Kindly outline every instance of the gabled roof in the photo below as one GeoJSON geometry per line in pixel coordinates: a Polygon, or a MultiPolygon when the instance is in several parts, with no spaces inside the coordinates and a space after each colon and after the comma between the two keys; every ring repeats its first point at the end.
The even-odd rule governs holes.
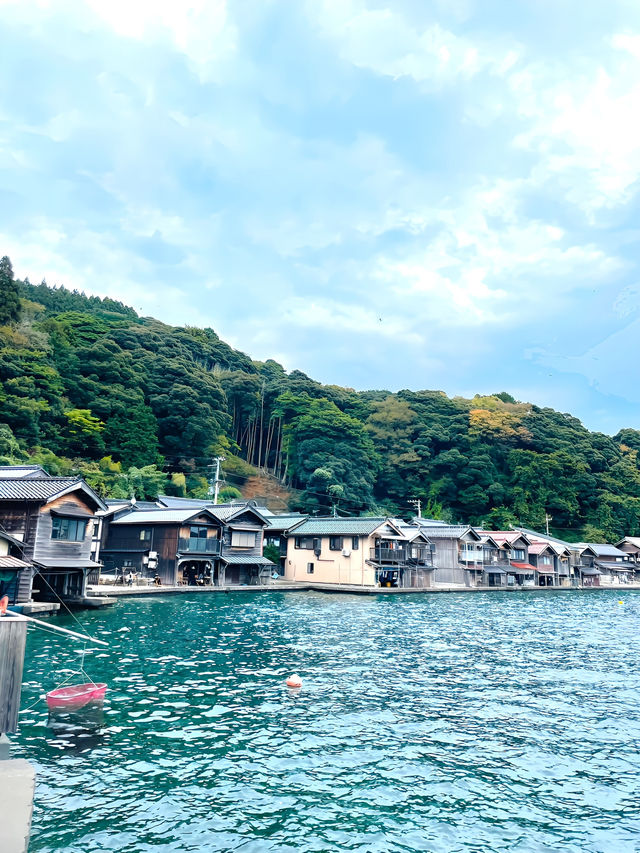
{"type": "Polygon", "coordinates": [[[269,520],[261,514],[257,507],[246,504],[234,505],[208,505],[207,510],[213,514],[224,523],[231,524],[239,517],[247,513],[253,514],[260,521],[266,526],[269,520]]]}
{"type": "Polygon", "coordinates": [[[529,536],[518,530],[505,531],[503,530],[495,531],[488,531],[484,529],[480,531],[483,535],[490,535],[499,545],[503,545],[506,543],[511,544],[521,537],[527,546],[530,542],[529,536]]]}
{"type": "Polygon", "coordinates": [[[580,547],[575,543],[570,543],[557,537],[556,537],[520,526],[521,527],[514,527],[515,530],[525,534],[531,540],[535,540],[548,542],[553,545],[559,545],[571,551],[579,551],[580,547]]]}
{"type": "Polygon", "coordinates": [[[223,509],[229,508],[236,509],[239,507],[249,506],[253,509],[257,510],[262,517],[267,518],[275,515],[265,506],[259,505],[256,501],[252,500],[228,502],[228,503],[214,504],[213,500],[209,497],[201,499],[181,497],[177,496],[158,495],[157,505],[175,509],[186,508],[189,506],[201,506],[209,508],[213,506],[223,509]]]}
{"type": "Polygon", "coordinates": [[[39,465],[36,464],[32,465],[18,465],[0,466],[0,478],[7,479],[17,479],[35,477],[49,477],[47,471],[39,465]]]}
{"type": "Polygon", "coordinates": [[[623,544],[629,543],[635,547],[640,548],[640,537],[627,536],[621,540],[616,543],[616,547],[620,547],[623,544]]]}
{"type": "Polygon", "coordinates": [[[501,547],[492,537],[492,536],[488,534],[484,534],[480,531],[481,535],[481,540],[483,545],[491,545],[497,548],[501,547]]]}
{"type": "Polygon", "coordinates": [[[178,510],[170,509],[142,510],[140,511],[133,510],[111,522],[114,526],[134,524],[144,526],[148,524],[181,524],[201,515],[208,515],[212,522],[220,523],[218,518],[206,508],[201,507],[197,508],[189,507],[191,508],[178,510]]]}
{"type": "Polygon", "coordinates": [[[529,546],[529,554],[538,555],[542,554],[546,551],[549,551],[555,554],[556,552],[550,543],[542,542],[532,542],[529,546]]]}
{"type": "Polygon", "coordinates": [[[316,536],[339,535],[366,536],[370,535],[385,523],[390,523],[386,517],[316,517],[308,518],[299,525],[294,526],[290,533],[296,536],[316,536]]]}
{"type": "Polygon", "coordinates": [[[34,501],[46,503],[54,499],[79,490],[92,500],[98,509],[106,510],[106,505],[102,500],[87,484],[81,477],[52,477],[11,478],[0,478],[0,501],[5,500],[9,501],[14,500],[34,501]]]}
{"type": "MultiPolygon", "coordinates": [[[[470,533],[477,541],[481,541],[481,534],[475,529],[468,525],[430,525],[425,525],[425,531],[428,537],[432,540],[438,538],[458,539],[470,533]]],[[[421,521],[417,518],[416,523],[421,521]]]]}
{"type": "Polygon", "coordinates": [[[629,555],[614,546],[609,544],[593,543],[579,543],[582,548],[590,548],[597,557],[619,557],[627,559],[629,555]]]}

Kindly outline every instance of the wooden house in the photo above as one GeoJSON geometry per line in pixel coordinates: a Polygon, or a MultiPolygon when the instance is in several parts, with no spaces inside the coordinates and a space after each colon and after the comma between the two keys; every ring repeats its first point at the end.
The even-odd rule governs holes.
{"type": "MultiPolygon", "coordinates": [[[[34,599],[46,601],[81,598],[86,594],[87,573],[97,565],[90,559],[93,523],[97,511],[107,509],[102,500],[81,478],[38,476],[0,476],[0,527],[21,543],[24,561],[33,566],[35,571],[31,593],[34,599]]],[[[26,589],[19,589],[20,599],[25,601],[26,589]]]]}
{"type": "Polygon", "coordinates": [[[530,541],[527,536],[519,531],[490,531],[482,530],[482,536],[490,536],[498,546],[502,554],[501,561],[507,574],[507,586],[515,586],[530,587],[538,585],[553,585],[553,571],[550,576],[546,572],[538,573],[535,565],[531,563],[529,557],[530,541]],[[543,581],[539,582],[539,575],[543,575],[543,581]]]}
{"type": "Polygon", "coordinates": [[[633,567],[633,578],[636,582],[639,578],[640,572],[640,537],[634,537],[628,536],[616,543],[616,548],[627,554],[629,558],[630,568],[633,567]]]}
{"type": "Polygon", "coordinates": [[[433,563],[431,543],[422,531],[414,529],[406,532],[394,520],[383,517],[368,518],[350,517],[306,518],[289,530],[286,537],[288,541],[285,576],[290,581],[311,581],[318,584],[424,588],[432,585],[433,563]]]}
{"type": "Polygon", "coordinates": [[[436,566],[435,575],[435,583],[440,585],[475,586],[482,585],[482,578],[484,570],[484,547],[482,537],[476,530],[468,525],[449,525],[430,521],[425,525],[422,519],[415,519],[413,525],[418,526],[435,546],[434,561],[436,566]]]}
{"type": "Polygon", "coordinates": [[[204,508],[178,510],[159,508],[150,510],[138,509],[130,505],[114,507],[107,519],[105,540],[101,550],[105,573],[114,573],[118,579],[130,572],[152,580],[157,576],[162,585],[174,586],[179,582],[195,584],[200,580],[207,584],[220,585],[218,559],[220,555],[222,526],[218,518],[204,508]]]}
{"type": "Polygon", "coordinates": [[[105,571],[121,577],[129,571],[148,578],[158,576],[162,585],[174,585],[180,583],[222,586],[260,583],[275,565],[263,556],[263,531],[268,521],[250,503],[217,505],[195,499],[177,499],[163,498],[153,505],[138,502],[112,503],[104,519],[105,532],[101,549],[105,571]],[[161,500],[171,502],[174,506],[166,506],[161,500]]]}
{"type": "Polygon", "coordinates": [[[598,584],[593,583],[590,585],[611,585],[628,583],[633,579],[635,566],[628,553],[610,544],[592,543],[578,543],[582,549],[580,553],[580,568],[583,578],[598,578],[598,584]],[[599,571],[599,576],[595,574],[594,570],[599,571]]]}

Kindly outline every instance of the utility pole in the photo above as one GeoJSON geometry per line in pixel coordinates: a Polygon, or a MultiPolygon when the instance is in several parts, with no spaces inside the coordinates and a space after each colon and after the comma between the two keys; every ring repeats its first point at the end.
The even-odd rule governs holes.
{"type": "Polygon", "coordinates": [[[422,518],[421,513],[421,506],[422,502],[421,499],[412,499],[408,501],[408,503],[414,505],[416,508],[417,514],[417,518],[422,518]]]}
{"type": "Polygon", "coordinates": [[[546,534],[548,537],[549,533],[549,522],[552,521],[552,517],[546,512],[545,513],[546,534]]]}
{"type": "MultiPolygon", "coordinates": [[[[221,462],[225,461],[225,457],[219,456],[214,458],[216,470],[215,478],[211,484],[212,489],[213,487],[214,499],[214,504],[217,504],[218,501],[219,485],[221,481],[220,478],[220,466],[221,462]]],[[[213,468],[213,464],[208,467],[213,468]]]]}

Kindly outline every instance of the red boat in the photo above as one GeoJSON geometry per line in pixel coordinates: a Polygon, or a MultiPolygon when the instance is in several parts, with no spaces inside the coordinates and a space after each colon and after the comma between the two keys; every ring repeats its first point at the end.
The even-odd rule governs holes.
{"type": "Polygon", "coordinates": [[[76,711],[88,705],[93,705],[102,703],[106,692],[107,687],[106,683],[86,683],[73,685],[56,689],[46,694],[46,702],[50,710],[57,710],[76,711]]]}

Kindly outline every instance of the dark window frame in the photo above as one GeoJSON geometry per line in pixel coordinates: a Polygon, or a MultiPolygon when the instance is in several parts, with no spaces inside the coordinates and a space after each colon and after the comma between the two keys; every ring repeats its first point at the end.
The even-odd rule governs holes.
{"type": "Polygon", "coordinates": [[[334,551],[339,551],[343,550],[343,536],[329,536],[329,550],[334,551]]]}
{"type": "Polygon", "coordinates": [[[63,516],[54,516],[52,520],[51,539],[58,541],[81,542],[85,539],[87,527],[87,521],[83,519],[72,518],[63,516]]]}

